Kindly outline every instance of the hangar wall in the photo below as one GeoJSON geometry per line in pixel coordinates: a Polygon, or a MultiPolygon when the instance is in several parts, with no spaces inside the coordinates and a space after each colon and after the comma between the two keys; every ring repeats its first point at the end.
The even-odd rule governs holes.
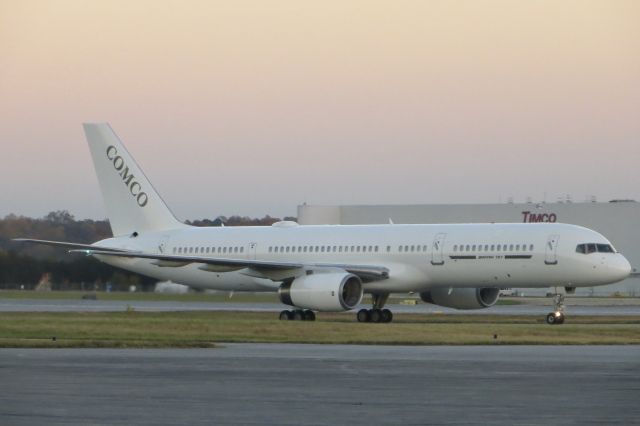
{"type": "Polygon", "coordinates": [[[385,224],[391,220],[395,223],[493,223],[557,222],[581,225],[600,232],[613,243],[617,250],[624,254],[632,265],[633,271],[632,276],[623,282],[586,291],[591,294],[610,294],[618,292],[633,296],[640,296],[640,203],[628,200],[621,201],[573,203],[569,202],[545,203],[471,204],[381,205],[336,205],[330,206],[298,205],[298,222],[303,225],[320,224],[385,224]]]}

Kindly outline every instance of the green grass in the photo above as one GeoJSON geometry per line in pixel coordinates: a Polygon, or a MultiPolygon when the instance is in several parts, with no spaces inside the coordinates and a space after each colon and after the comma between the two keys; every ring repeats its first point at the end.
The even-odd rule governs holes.
{"type": "Polygon", "coordinates": [[[355,322],[353,314],[318,314],[318,321],[312,322],[278,321],[276,313],[230,312],[173,312],[153,313],[132,311],[112,313],[0,313],[0,347],[112,347],[121,348],[136,347],[159,348],[214,347],[217,343],[237,342],[415,345],[547,344],[640,344],[640,316],[570,316],[563,326],[551,326],[544,324],[542,318],[531,316],[415,314],[397,314],[392,324],[362,324],[355,322]]]}

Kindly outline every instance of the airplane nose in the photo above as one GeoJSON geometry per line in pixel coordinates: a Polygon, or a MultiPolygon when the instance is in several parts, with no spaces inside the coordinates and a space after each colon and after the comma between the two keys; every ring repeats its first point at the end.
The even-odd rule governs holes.
{"type": "Polygon", "coordinates": [[[629,276],[632,269],[630,264],[626,258],[620,254],[610,262],[609,267],[610,274],[612,279],[615,279],[615,281],[619,281],[623,280],[629,276]]]}

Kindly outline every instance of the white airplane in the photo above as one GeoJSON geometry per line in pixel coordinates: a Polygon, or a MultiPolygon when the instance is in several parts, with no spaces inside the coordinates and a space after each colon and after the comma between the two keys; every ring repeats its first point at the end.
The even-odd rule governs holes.
{"type": "MultiPolygon", "coordinates": [[[[631,269],[629,262],[601,234],[583,227],[558,223],[494,224],[458,224],[323,226],[299,226],[296,222],[283,221],[267,227],[191,227],[177,220],[108,124],[85,124],[84,128],[89,145],[114,237],[88,245],[64,242],[24,239],[20,241],[58,246],[93,256],[110,265],[162,280],[169,280],[195,288],[233,291],[278,292],[281,302],[296,308],[280,312],[280,319],[315,320],[314,311],[345,311],[357,308],[365,293],[372,295],[373,309],[362,309],[356,314],[359,322],[391,322],[393,313],[384,307],[390,293],[417,292],[424,302],[459,309],[480,309],[495,305],[502,288],[564,287],[569,293],[577,287],[604,285],[626,279],[631,269]]],[[[556,295],[554,311],[545,318],[550,325],[564,323],[564,296],[556,295]]]]}

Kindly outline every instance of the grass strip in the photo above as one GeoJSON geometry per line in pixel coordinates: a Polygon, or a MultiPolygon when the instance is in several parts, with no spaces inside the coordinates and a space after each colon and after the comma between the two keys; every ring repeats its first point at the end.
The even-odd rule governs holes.
{"type": "Polygon", "coordinates": [[[214,347],[216,343],[233,342],[351,344],[416,345],[471,345],[504,344],[518,345],[529,344],[552,345],[569,344],[574,345],[597,344],[640,344],[640,316],[569,316],[565,325],[549,326],[538,316],[414,314],[397,314],[392,324],[361,324],[356,322],[353,314],[318,314],[318,321],[312,322],[279,321],[275,313],[247,312],[132,312],[50,313],[0,313],[0,347],[192,348],[198,347],[214,347]]]}

